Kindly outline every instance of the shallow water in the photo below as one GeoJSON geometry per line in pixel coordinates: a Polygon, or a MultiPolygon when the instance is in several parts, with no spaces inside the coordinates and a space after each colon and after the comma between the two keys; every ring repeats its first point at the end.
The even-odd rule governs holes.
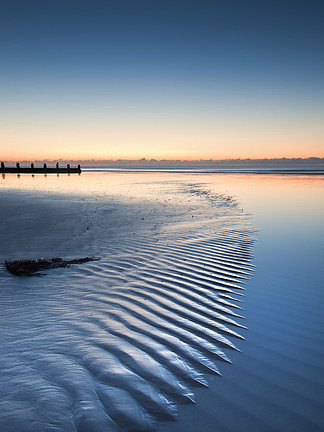
{"type": "Polygon", "coordinates": [[[238,176],[200,178],[212,188],[236,196],[243,208],[251,213],[251,220],[259,229],[255,246],[255,271],[252,278],[248,283],[243,306],[248,329],[245,334],[246,340],[238,345],[243,352],[231,354],[233,365],[223,365],[221,379],[210,378],[208,392],[196,391],[196,411],[180,407],[178,424],[164,426],[160,429],[170,432],[185,430],[190,431],[261,431],[322,431],[324,427],[323,405],[324,401],[324,237],[324,177],[296,176],[238,176]]]}
{"type": "Polygon", "coordinates": [[[50,270],[46,276],[18,279],[0,270],[2,305],[0,320],[1,330],[1,373],[0,430],[57,431],[151,430],[157,427],[169,431],[256,430],[319,430],[323,424],[319,409],[323,396],[323,347],[321,306],[323,302],[323,177],[312,177],[150,173],[87,173],[80,176],[17,177],[8,175],[0,184],[0,195],[3,203],[1,221],[1,260],[47,256],[78,257],[90,255],[100,256],[100,261],[64,269],[50,270]],[[253,261],[255,227],[261,228],[256,245],[256,257],[253,261]],[[183,404],[191,404],[196,398],[197,406],[185,408],[183,404]],[[254,265],[258,264],[253,278],[249,281],[254,265]]]}

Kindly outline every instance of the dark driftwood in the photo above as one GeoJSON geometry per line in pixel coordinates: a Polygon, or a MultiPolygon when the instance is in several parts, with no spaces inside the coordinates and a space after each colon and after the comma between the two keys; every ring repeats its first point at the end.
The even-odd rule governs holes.
{"type": "Polygon", "coordinates": [[[61,267],[66,267],[75,264],[79,264],[91,261],[95,261],[101,258],[87,257],[78,259],[68,260],[64,260],[58,257],[53,258],[44,258],[32,260],[28,260],[10,261],[6,260],[5,265],[8,271],[13,274],[19,276],[32,276],[41,274],[37,272],[41,270],[56,268],[61,267]]]}

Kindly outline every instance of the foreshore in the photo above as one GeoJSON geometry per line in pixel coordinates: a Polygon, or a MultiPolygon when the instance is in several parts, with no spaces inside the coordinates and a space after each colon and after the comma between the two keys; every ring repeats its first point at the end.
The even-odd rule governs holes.
{"type": "Polygon", "coordinates": [[[35,428],[42,430],[54,423],[63,432],[76,431],[82,427],[95,431],[124,429],[145,431],[188,432],[223,430],[234,432],[253,430],[319,431],[324,427],[321,404],[324,388],[322,369],[324,354],[322,305],[324,301],[323,290],[322,242],[324,207],[323,180],[320,176],[273,176],[194,173],[138,173],[84,172],[83,176],[11,177],[0,180],[1,217],[0,222],[1,260],[61,256],[65,259],[94,255],[102,259],[82,266],[48,270],[40,277],[20,277],[12,275],[2,266],[0,272],[2,303],[0,322],[2,330],[0,383],[4,390],[0,402],[5,409],[0,412],[0,428],[9,432],[35,428]],[[239,348],[240,352],[225,344],[224,337],[239,348]],[[223,325],[238,334],[225,334],[223,325]],[[251,231],[251,221],[261,232],[251,231]],[[156,424],[146,412],[154,413],[156,424]]]}

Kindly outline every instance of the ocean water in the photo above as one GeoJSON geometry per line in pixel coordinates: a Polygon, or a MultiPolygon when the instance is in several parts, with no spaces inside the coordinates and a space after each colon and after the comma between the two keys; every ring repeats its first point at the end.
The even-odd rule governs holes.
{"type": "Polygon", "coordinates": [[[0,182],[1,211],[0,228],[1,260],[60,256],[66,258],[96,256],[101,260],[69,268],[49,270],[43,276],[16,278],[1,267],[0,430],[11,431],[170,431],[321,430],[324,424],[321,412],[324,392],[323,373],[323,267],[323,176],[269,176],[240,174],[87,172],[79,176],[7,176],[0,182]]]}

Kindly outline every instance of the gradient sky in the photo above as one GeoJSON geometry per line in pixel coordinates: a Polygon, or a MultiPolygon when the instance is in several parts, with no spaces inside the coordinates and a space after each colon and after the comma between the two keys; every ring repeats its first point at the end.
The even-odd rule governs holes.
{"type": "Polygon", "coordinates": [[[324,156],[324,1],[250,0],[195,1],[187,0],[64,0],[9,0],[0,5],[0,159],[5,160],[72,158],[76,159],[153,158],[203,159],[324,156]]]}

